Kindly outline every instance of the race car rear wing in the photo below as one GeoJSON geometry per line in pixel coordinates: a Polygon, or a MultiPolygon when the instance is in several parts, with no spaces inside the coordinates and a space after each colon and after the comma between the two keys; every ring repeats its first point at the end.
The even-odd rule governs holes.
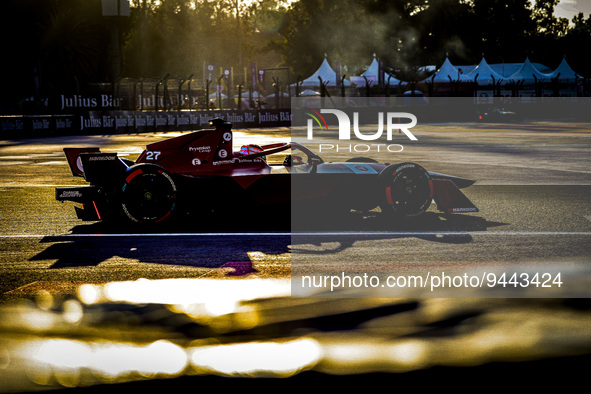
{"type": "Polygon", "coordinates": [[[127,161],[122,159],[115,153],[102,153],[99,148],[64,148],[65,153],[71,170],[73,175],[82,177],[91,184],[98,185],[103,185],[117,180],[118,178],[113,175],[123,173],[133,162],[127,161]]]}
{"type": "Polygon", "coordinates": [[[81,153],[101,153],[100,148],[94,147],[89,147],[85,148],[63,148],[65,154],[71,171],[74,176],[84,177],[84,173],[80,156],[81,153]]]}

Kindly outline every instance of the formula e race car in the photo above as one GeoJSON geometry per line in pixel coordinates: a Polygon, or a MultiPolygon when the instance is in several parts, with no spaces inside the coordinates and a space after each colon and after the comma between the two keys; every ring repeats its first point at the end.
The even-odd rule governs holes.
{"type": "Polygon", "coordinates": [[[215,212],[239,212],[243,215],[254,215],[258,212],[285,208],[293,212],[346,213],[352,210],[365,211],[380,208],[382,214],[398,218],[416,216],[426,211],[433,202],[443,212],[477,212],[478,208],[459,190],[474,184],[472,180],[429,172],[416,163],[383,164],[367,158],[350,159],[345,162],[327,162],[303,145],[295,142],[244,146],[238,151],[233,151],[232,124],[216,118],[211,123],[212,128],[196,131],[148,145],[135,162],[112,153],[106,153],[97,148],[63,148],[73,175],[82,177],[91,185],[56,188],[57,201],[71,201],[82,205],[75,207],[78,218],[85,221],[116,220],[123,219],[134,223],[153,224],[165,222],[171,218],[192,215],[196,218],[215,212]]]}

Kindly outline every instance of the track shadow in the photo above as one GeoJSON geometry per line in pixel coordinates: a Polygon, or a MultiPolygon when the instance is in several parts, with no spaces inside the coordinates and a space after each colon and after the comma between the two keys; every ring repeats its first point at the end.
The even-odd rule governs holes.
{"type": "Polygon", "coordinates": [[[268,254],[281,254],[287,252],[290,241],[290,235],[244,235],[238,236],[230,234],[202,235],[156,234],[131,234],[47,236],[40,241],[49,245],[44,251],[32,257],[30,261],[55,260],[51,268],[64,268],[96,266],[110,259],[128,259],[145,263],[191,267],[212,268],[227,267],[232,269],[231,276],[246,275],[254,272],[248,252],[262,252],[268,254]]]}
{"type": "Polygon", "coordinates": [[[301,246],[309,244],[336,243],[334,247],[323,248],[321,252],[307,250],[303,252],[329,254],[352,248],[357,241],[410,238],[417,238],[437,243],[464,244],[473,242],[469,232],[486,230],[491,227],[505,225],[470,215],[441,215],[430,211],[420,217],[398,222],[385,221],[381,215],[373,213],[353,213],[345,219],[335,222],[319,220],[308,222],[301,230],[288,228],[289,220],[262,220],[251,224],[227,220],[209,221],[209,226],[176,223],[167,227],[147,228],[128,227],[104,223],[76,226],[69,235],[44,237],[40,242],[48,244],[48,248],[29,259],[33,261],[55,260],[51,268],[94,267],[108,260],[127,259],[143,263],[208,268],[229,267],[232,276],[246,276],[255,272],[248,252],[260,252],[273,255],[302,252],[301,246]],[[318,234],[323,231],[330,231],[329,236],[318,234]]]}
{"type": "Polygon", "coordinates": [[[321,232],[296,232],[292,237],[292,253],[310,254],[330,254],[340,252],[352,247],[357,241],[415,238],[437,243],[458,245],[471,243],[473,239],[470,232],[486,232],[490,227],[504,226],[508,223],[492,222],[478,216],[457,214],[449,215],[444,215],[433,212],[427,212],[419,217],[393,222],[384,219],[381,215],[372,213],[364,215],[360,214],[352,216],[345,226],[341,221],[338,232],[329,225],[316,225],[315,230],[321,232]],[[314,248],[300,247],[303,245],[322,246],[321,251],[314,248]]]}
{"type": "Polygon", "coordinates": [[[345,232],[358,231],[373,231],[422,232],[445,231],[485,231],[492,227],[503,226],[509,223],[505,223],[488,221],[483,217],[471,214],[445,214],[429,211],[417,217],[395,219],[381,215],[379,211],[359,212],[353,211],[348,215],[334,219],[324,219],[316,217],[298,217],[292,220],[291,231],[341,231],[345,232]]]}

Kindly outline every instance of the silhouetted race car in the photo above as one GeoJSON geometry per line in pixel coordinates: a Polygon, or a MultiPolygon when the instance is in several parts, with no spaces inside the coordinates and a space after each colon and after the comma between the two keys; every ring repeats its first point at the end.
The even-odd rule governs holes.
{"type": "Polygon", "coordinates": [[[489,109],[486,111],[477,113],[479,121],[496,122],[515,122],[521,120],[519,116],[515,112],[506,110],[501,108],[494,107],[489,109]]]}
{"type": "Polygon", "coordinates": [[[411,217],[425,212],[433,202],[444,212],[477,212],[478,208],[459,190],[474,184],[472,180],[429,172],[416,163],[383,164],[367,158],[356,158],[343,162],[327,162],[306,147],[296,142],[241,146],[240,151],[233,151],[232,124],[216,118],[211,123],[212,127],[147,145],[136,161],[131,161],[112,153],[101,152],[99,148],[64,148],[73,175],[83,177],[90,185],[56,188],[57,201],[72,201],[81,205],[75,207],[79,219],[89,221],[125,219],[134,223],[149,224],[162,223],[174,217],[190,217],[196,220],[212,213],[236,213],[236,220],[256,220],[258,213],[286,209],[294,214],[315,212],[344,214],[352,210],[367,211],[380,207],[382,213],[394,217],[411,217]]]}

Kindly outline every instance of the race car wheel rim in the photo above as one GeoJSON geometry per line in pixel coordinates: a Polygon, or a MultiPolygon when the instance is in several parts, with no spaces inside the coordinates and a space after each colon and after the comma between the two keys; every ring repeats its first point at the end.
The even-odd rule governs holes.
{"type": "Polygon", "coordinates": [[[135,169],[128,174],[122,189],[122,207],[125,214],[131,221],[139,223],[159,223],[164,221],[169,218],[174,210],[176,203],[176,187],[174,182],[168,173],[161,169],[149,167],[135,169]]]}
{"type": "Polygon", "coordinates": [[[395,214],[399,216],[416,216],[425,212],[431,203],[433,196],[433,191],[432,182],[428,173],[423,167],[413,163],[401,163],[403,164],[392,165],[383,170],[379,177],[382,182],[383,200],[381,207],[383,212],[395,214]]]}

